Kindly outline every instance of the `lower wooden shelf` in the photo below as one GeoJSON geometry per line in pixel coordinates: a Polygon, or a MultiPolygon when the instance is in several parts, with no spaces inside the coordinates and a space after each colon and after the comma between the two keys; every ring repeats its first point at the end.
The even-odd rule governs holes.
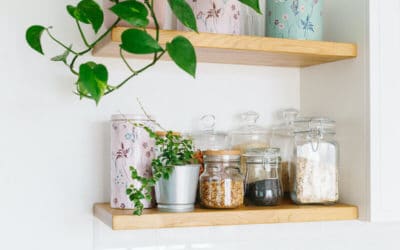
{"type": "Polygon", "coordinates": [[[146,209],[142,216],[134,216],[130,210],[126,210],[112,209],[108,203],[94,204],[94,215],[114,230],[156,229],[161,228],[189,227],[212,226],[259,224],[299,222],[329,221],[342,220],[353,220],[358,218],[358,209],[356,206],[344,204],[338,204],[330,206],[318,205],[295,205],[288,201],[279,206],[269,207],[261,207],[249,206],[237,209],[225,210],[196,208],[195,211],[187,213],[166,213],[160,212],[156,209],[146,209]]]}

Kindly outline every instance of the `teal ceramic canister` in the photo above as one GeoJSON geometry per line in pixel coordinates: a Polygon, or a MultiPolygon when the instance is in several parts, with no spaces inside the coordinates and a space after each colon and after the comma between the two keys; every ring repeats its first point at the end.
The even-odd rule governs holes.
{"type": "Polygon", "coordinates": [[[324,0],[268,0],[266,10],[266,35],[269,37],[286,38],[304,40],[323,40],[323,10],[324,0]]]}

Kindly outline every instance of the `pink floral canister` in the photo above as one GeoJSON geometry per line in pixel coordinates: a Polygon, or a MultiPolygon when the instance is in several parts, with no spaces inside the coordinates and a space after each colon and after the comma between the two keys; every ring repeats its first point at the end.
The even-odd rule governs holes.
{"type": "MultiPolygon", "coordinates": [[[[230,34],[240,34],[241,30],[240,19],[240,2],[236,0],[189,0],[188,2],[191,6],[195,15],[199,32],[219,33],[230,34]]],[[[178,28],[182,30],[188,30],[182,24],[178,22],[178,28]]]]}
{"type": "MultiPolygon", "coordinates": [[[[129,199],[126,194],[126,190],[132,183],[136,188],[140,188],[140,183],[136,182],[132,180],[129,168],[132,166],[136,168],[140,176],[149,177],[152,175],[151,161],[155,156],[155,144],[154,140],[150,138],[147,132],[143,128],[133,125],[136,124],[142,124],[154,130],[154,124],[147,117],[140,115],[113,115],[111,123],[111,201],[110,203],[112,208],[127,209],[133,209],[134,205],[129,199]]],[[[149,208],[153,207],[153,203],[143,199],[144,208],[149,208]]]]}

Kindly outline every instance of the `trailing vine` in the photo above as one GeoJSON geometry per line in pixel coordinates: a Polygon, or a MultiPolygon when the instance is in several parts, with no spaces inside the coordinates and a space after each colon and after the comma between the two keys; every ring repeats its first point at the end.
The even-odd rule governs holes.
{"type": "MultiPolygon", "coordinates": [[[[194,48],[188,39],[182,36],[175,37],[163,47],[159,43],[159,35],[160,27],[154,9],[154,0],[127,0],[123,1],[109,0],[115,4],[110,9],[116,16],[115,22],[102,33],[98,34],[104,22],[104,12],[98,3],[94,0],[81,0],[76,6],[68,5],[66,9],[70,16],[74,19],[83,44],[85,48],[80,51],[75,50],[73,46],[59,40],[51,32],[52,28],[39,25],[30,26],[26,32],[26,40],[30,47],[44,56],[41,40],[43,33],[48,35],[52,41],[66,50],[63,54],[51,58],[51,61],[62,62],[76,79],[74,93],[81,98],[87,98],[93,100],[98,104],[101,98],[119,89],[136,76],[154,65],[167,53],[176,64],[191,76],[195,77],[197,64],[196,55],[194,48]],[[122,19],[135,27],[125,30],[121,37],[120,56],[130,73],[124,80],[116,84],[109,84],[109,72],[105,65],[90,61],[80,64],[78,68],[75,64],[79,59],[93,50],[95,46],[105,39],[122,19]],[[136,54],[153,54],[152,61],[140,69],[134,69],[125,58],[124,52],[136,54]],[[82,28],[82,25],[90,25],[97,37],[94,41],[89,42],[82,28]],[[146,31],[149,23],[149,15],[153,21],[155,30],[155,38],[146,31]]],[[[181,23],[197,33],[196,19],[192,10],[185,0],[167,0],[173,13],[181,23]]],[[[260,13],[259,0],[238,0],[249,6],[260,13]]]]}

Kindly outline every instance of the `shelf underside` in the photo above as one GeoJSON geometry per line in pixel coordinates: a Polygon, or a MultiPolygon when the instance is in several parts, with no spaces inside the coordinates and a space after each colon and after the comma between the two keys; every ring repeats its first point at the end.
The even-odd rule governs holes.
{"type": "Polygon", "coordinates": [[[154,229],[161,228],[189,227],[212,226],[236,225],[259,224],[323,221],[348,220],[353,220],[358,218],[358,210],[356,206],[342,204],[338,204],[330,206],[320,205],[295,205],[288,201],[279,206],[267,207],[257,207],[253,206],[236,209],[228,210],[207,209],[197,208],[193,212],[185,213],[166,213],[160,212],[156,209],[145,209],[143,216],[133,216],[131,210],[127,210],[111,209],[109,203],[94,204],[94,215],[114,230],[154,229]]]}
{"type": "MultiPolygon", "coordinates": [[[[205,33],[198,33],[181,31],[165,30],[160,30],[160,44],[164,44],[178,35],[182,35],[188,38],[192,43],[196,49],[197,59],[200,62],[232,64],[255,65],[293,67],[304,67],[357,57],[357,48],[356,44],[316,41],[294,40],[264,37],[246,36],[205,33]]],[[[121,39],[121,34],[128,28],[122,27],[113,28],[111,35],[95,48],[93,53],[95,56],[108,57],[119,57],[119,46],[121,39]]],[[[150,55],[133,55],[129,54],[128,57],[139,58],[150,58],[150,55]]],[[[148,32],[154,36],[155,30],[148,30],[148,32]]],[[[167,54],[162,59],[170,60],[167,54]]]]}

